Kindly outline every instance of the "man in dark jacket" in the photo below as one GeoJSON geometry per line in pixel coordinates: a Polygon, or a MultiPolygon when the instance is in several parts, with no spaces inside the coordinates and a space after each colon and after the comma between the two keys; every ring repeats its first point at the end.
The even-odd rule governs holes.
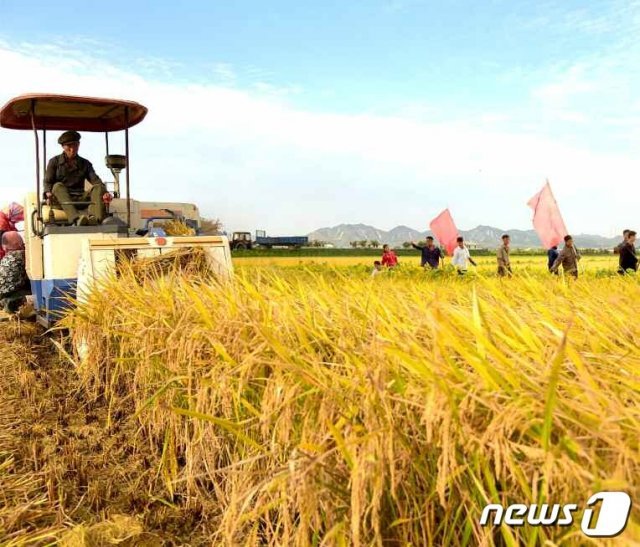
{"type": "Polygon", "coordinates": [[[444,257],[441,249],[435,246],[433,237],[429,235],[426,239],[426,246],[419,245],[415,242],[412,242],[412,247],[421,251],[421,267],[427,265],[433,268],[439,268],[440,262],[444,257]]]}
{"type": "Polygon", "coordinates": [[[64,209],[70,224],[84,225],[89,224],[100,224],[106,215],[105,201],[111,197],[101,179],[95,172],[91,163],[78,155],[81,135],[75,131],[66,131],[59,137],[58,142],[63,147],[63,153],[52,158],[48,163],[44,179],[44,187],[45,197],[50,200],[53,207],[64,209]],[[90,201],[88,208],[88,216],[80,215],[73,202],[83,202],[90,201]],[[91,190],[85,191],[85,179],[92,184],[91,190]]]}
{"type": "Polygon", "coordinates": [[[632,231],[626,228],[623,232],[623,238],[622,242],[617,245],[613,250],[614,254],[619,254],[619,261],[618,274],[624,274],[625,270],[622,266],[622,262],[621,249],[626,245],[628,238],[628,234],[632,231]]]}
{"type": "Polygon", "coordinates": [[[636,232],[629,229],[624,245],[619,246],[620,262],[620,267],[618,271],[623,276],[628,270],[637,271],[638,269],[638,259],[635,248],[636,232]]]}

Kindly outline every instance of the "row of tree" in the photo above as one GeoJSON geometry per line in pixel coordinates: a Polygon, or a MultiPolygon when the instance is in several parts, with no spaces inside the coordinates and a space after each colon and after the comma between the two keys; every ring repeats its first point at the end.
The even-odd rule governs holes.
{"type": "Polygon", "coordinates": [[[382,245],[376,240],[360,240],[356,241],[351,241],[349,245],[353,248],[378,248],[382,245]]]}
{"type": "MultiPolygon", "coordinates": [[[[381,243],[376,240],[360,240],[356,241],[351,241],[349,245],[353,248],[377,248],[381,247],[381,243]]],[[[412,242],[408,241],[402,242],[402,248],[407,249],[412,246],[412,242]]]]}

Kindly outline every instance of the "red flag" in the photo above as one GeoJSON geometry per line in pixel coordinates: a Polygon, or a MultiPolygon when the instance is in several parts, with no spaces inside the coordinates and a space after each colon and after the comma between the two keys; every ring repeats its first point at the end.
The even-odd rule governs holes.
{"type": "Polygon", "coordinates": [[[542,190],[528,201],[528,205],[534,210],[533,225],[544,247],[548,249],[562,242],[568,233],[558,207],[558,205],[553,195],[548,180],[542,190]]]}
{"type": "Polygon", "coordinates": [[[456,240],[458,236],[458,231],[448,209],[446,209],[430,222],[430,228],[432,232],[441,245],[444,246],[449,256],[451,256],[457,244],[456,240]]]}

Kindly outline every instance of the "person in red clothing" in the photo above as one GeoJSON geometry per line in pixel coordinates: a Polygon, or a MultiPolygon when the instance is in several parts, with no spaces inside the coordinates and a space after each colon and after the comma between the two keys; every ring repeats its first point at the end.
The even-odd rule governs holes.
{"type": "Polygon", "coordinates": [[[383,246],[383,252],[381,261],[383,266],[390,268],[395,268],[398,264],[398,258],[394,251],[390,249],[388,243],[383,246]]]}
{"type": "MultiPolygon", "coordinates": [[[[24,220],[24,214],[23,207],[17,203],[13,202],[6,207],[0,210],[0,239],[3,233],[16,231],[16,224],[24,220]]],[[[0,259],[4,256],[5,252],[1,247],[0,250],[0,259]]]]}

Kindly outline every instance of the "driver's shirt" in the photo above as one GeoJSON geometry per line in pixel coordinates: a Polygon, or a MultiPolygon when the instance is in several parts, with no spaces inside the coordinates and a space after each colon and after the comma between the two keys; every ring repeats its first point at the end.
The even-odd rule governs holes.
{"type": "Polygon", "coordinates": [[[93,184],[102,183],[101,179],[95,172],[91,163],[87,160],[79,156],[69,160],[64,153],[52,158],[49,162],[46,169],[44,180],[44,192],[52,192],[52,188],[55,183],[60,182],[66,186],[70,194],[83,194],[85,179],[90,181],[93,184]]]}

